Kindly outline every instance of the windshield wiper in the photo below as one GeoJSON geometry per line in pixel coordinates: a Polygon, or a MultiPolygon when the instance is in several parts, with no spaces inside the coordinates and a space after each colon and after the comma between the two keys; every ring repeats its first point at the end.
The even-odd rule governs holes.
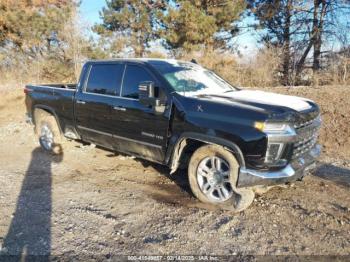
{"type": "Polygon", "coordinates": [[[222,93],[227,93],[236,91],[238,90],[230,89],[232,90],[228,90],[222,93]]]}

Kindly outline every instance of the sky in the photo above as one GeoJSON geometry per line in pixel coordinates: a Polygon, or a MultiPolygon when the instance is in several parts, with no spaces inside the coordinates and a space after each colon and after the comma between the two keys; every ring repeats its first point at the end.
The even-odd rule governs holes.
{"type": "MultiPolygon", "coordinates": [[[[242,55],[244,57],[249,59],[253,57],[256,53],[259,46],[257,42],[258,37],[258,33],[246,29],[242,29],[242,30],[238,37],[236,37],[234,41],[238,46],[238,50],[242,55]]],[[[99,14],[99,12],[105,5],[105,0],[82,0],[80,7],[80,14],[83,20],[88,22],[91,26],[101,21],[99,14]]],[[[245,27],[243,26],[249,22],[249,18],[243,20],[239,26],[245,27]]]]}
{"type": "Polygon", "coordinates": [[[87,21],[92,25],[100,21],[101,21],[99,14],[99,12],[105,5],[105,0],[82,0],[82,2],[80,6],[80,12],[83,19],[87,21]]]}

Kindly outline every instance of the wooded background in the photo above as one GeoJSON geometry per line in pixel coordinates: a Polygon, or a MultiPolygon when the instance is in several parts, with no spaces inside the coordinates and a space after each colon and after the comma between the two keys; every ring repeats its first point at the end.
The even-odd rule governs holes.
{"type": "Polygon", "coordinates": [[[66,0],[0,0],[0,79],[2,83],[14,81],[27,82],[76,82],[82,63],[88,59],[98,59],[122,57],[164,57],[190,60],[194,58],[203,65],[215,71],[234,84],[243,86],[310,85],[346,85],[350,83],[350,1],[342,0],[333,1],[329,0],[231,0],[106,0],[106,6],[100,12],[102,22],[91,27],[84,24],[84,13],[79,13],[79,2],[66,0]],[[235,39],[247,27],[258,32],[260,47],[256,55],[246,59],[237,50],[235,39]]]}

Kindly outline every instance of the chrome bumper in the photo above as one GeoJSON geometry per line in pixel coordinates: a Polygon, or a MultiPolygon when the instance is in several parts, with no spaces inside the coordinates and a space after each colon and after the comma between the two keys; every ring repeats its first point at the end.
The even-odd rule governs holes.
{"type": "Polygon", "coordinates": [[[300,179],[302,179],[306,172],[316,167],[315,160],[320,156],[321,150],[321,145],[317,145],[305,154],[295,160],[289,164],[284,168],[280,170],[272,171],[262,171],[250,169],[242,168],[241,167],[237,183],[237,187],[249,187],[259,185],[273,185],[282,184],[300,179]]]}

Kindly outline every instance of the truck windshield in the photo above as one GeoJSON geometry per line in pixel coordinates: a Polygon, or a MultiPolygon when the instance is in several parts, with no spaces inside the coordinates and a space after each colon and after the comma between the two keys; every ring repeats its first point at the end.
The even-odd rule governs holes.
{"type": "Polygon", "coordinates": [[[224,80],[218,76],[213,72],[203,68],[195,64],[183,62],[175,61],[173,63],[167,62],[160,63],[154,65],[159,72],[163,75],[175,91],[183,95],[187,96],[209,94],[218,94],[231,91],[235,91],[236,89],[224,80]]]}

